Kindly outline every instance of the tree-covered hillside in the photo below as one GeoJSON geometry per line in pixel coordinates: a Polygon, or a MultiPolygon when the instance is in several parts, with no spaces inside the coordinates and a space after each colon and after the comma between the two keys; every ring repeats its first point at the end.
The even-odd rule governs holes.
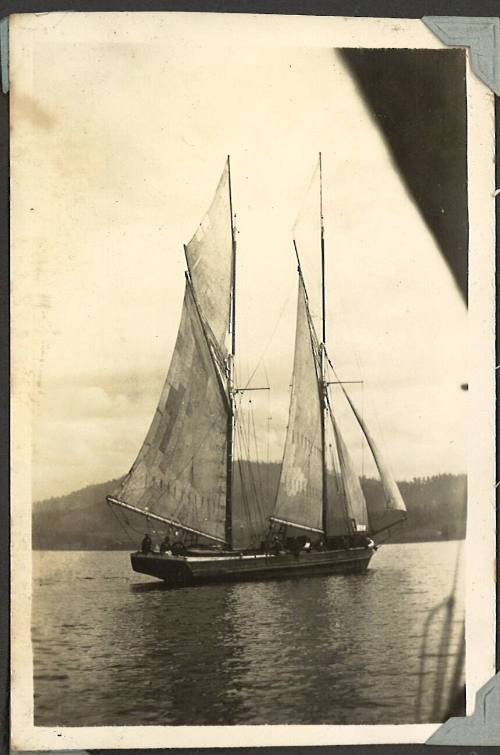
{"type": "MultiPolygon", "coordinates": [[[[120,480],[92,485],[64,496],[35,503],[33,507],[33,547],[39,549],[126,549],[136,547],[146,529],[143,517],[113,509],[105,501],[105,495],[115,491],[120,480]]],[[[459,539],[465,537],[466,507],[466,475],[444,474],[398,483],[408,510],[407,522],[391,531],[390,541],[397,542],[444,539],[459,539]]],[[[280,465],[274,463],[267,465],[241,461],[235,477],[233,526],[236,544],[243,544],[244,537],[249,528],[256,528],[259,521],[265,522],[272,509],[279,479],[280,465]],[[245,480],[246,493],[242,496],[241,477],[245,480]],[[256,509],[255,501],[257,496],[260,502],[256,509]]],[[[362,482],[370,513],[371,524],[376,528],[377,520],[384,508],[383,495],[379,480],[364,478],[362,482]]]]}

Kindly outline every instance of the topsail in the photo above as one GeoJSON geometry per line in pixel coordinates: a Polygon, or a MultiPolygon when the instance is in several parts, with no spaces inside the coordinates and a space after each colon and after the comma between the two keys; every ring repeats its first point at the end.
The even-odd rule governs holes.
{"type": "Polygon", "coordinates": [[[209,209],[193,237],[185,248],[189,271],[200,307],[222,351],[226,351],[226,337],[229,330],[233,255],[232,249],[231,210],[229,179],[229,163],[226,163],[213,200],[209,209]]]}

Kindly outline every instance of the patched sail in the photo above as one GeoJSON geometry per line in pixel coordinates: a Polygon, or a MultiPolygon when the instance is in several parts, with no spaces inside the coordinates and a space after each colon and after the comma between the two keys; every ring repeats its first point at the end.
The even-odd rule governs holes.
{"type": "Polygon", "coordinates": [[[379,473],[385,499],[386,509],[382,520],[376,531],[379,531],[387,528],[406,518],[407,509],[398,487],[388,467],[365,422],[356,409],[347,392],[342,385],[343,392],[365,436],[379,473]]]}
{"type": "Polygon", "coordinates": [[[221,177],[209,209],[191,240],[185,247],[189,271],[200,307],[221,349],[226,350],[225,344],[230,322],[231,292],[232,286],[232,267],[233,261],[229,162],[227,162],[221,177]]]}
{"type": "Polygon", "coordinates": [[[276,503],[271,519],[298,527],[322,532],[322,461],[321,438],[321,405],[318,379],[319,361],[318,350],[309,321],[305,289],[301,276],[299,276],[296,334],[292,386],[288,425],[281,474],[276,503]]]}
{"type": "Polygon", "coordinates": [[[202,321],[191,283],[187,279],[180,326],[170,366],[153,421],[137,458],[116,496],[121,501],[224,543],[225,528],[228,402],[221,378],[217,371],[207,339],[206,327],[202,321]]]}
{"type": "Polygon", "coordinates": [[[356,472],[352,458],[345,443],[337,423],[332,413],[331,416],[340,468],[342,483],[342,493],[344,497],[347,517],[351,530],[355,532],[364,532],[368,530],[369,526],[366,502],[359,478],[356,472]]]}

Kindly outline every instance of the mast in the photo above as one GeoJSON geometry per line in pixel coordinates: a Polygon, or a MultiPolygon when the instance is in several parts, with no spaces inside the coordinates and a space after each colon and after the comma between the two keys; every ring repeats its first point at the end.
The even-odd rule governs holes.
{"type": "Polygon", "coordinates": [[[326,452],[326,422],[327,400],[327,386],[325,375],[326,321],[326,296],[325,273],[325,249],[323,203],[322,166],[322,156],[319,151],[320,211],[320,234],[321,256],[321,275],[322,297],[322,341],[320,345],[320,387],[321,409],[321,443],[322,465],[322,527],[326,538],[327,512],[328,502],[327,479],[326,452]]]}
{"type": "Polygon", "coordinates": [[[230,326],[231,334],[231,348],[227,362],[227,383],[229,403],[229,408],[227,426],[227,458],[226,481],[226,500],[225,537],[227,545],[231,550],[233,537],[232,526],[232,509],[233,475],[234,426],[234,358],[236,347],[236,245],[233,216],[230,159],[229,154],[227,158],[229,195],[230,219],[232,249],[231,272],[230,326]]]}
{"type": "Polygon", "coordinates": [[[324,227],[323,204],[322,166],[322,156],[320,151],[319,156],[320,203],[320,218],[321,240],[321,269],[322,291],[322,343],[324,348],[326,342],[326,298],[325,275],[325,248],[324,227]]]}

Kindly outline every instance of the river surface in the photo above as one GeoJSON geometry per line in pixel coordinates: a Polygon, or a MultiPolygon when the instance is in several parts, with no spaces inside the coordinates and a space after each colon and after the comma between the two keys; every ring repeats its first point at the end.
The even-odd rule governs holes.
{"type": "Polygon", "coordinates": [[[443,647],[440,643],[446,615],[444,606],[431,615],[425,659],[422,653],[422,643],[429,612],[450,595],[459,545],[453,542],[384,545],[375,555],[366,575],[318,576],[282,580],[166,589],[162,583],[131,571],[127,552],[34,552],[33,643],[36,726],[57,726],[238,724],[341,724],[404,723],[435,720],[434,697],[442,679],[445,697],[460,641],[463,601],[461,579],[456,592],[457,600],[443,647]]]}

